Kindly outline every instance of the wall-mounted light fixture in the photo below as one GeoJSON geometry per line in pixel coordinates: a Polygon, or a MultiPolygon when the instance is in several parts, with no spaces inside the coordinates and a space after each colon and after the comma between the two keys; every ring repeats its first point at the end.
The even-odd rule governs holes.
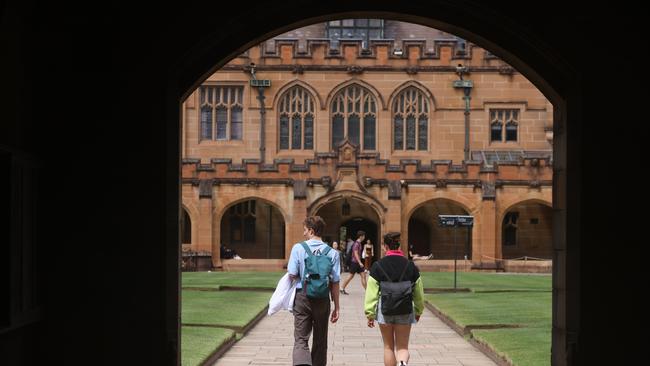
{"type": "Polygon", "coordinates": [[[393,50],[393,54],[396,56],[402,56],[403,54],[403,50],[400,48],[396,48],[393,50]]]}

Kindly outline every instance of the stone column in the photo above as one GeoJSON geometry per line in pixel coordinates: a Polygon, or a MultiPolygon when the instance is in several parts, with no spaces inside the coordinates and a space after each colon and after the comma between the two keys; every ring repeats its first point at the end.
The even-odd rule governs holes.
{"type": "Polygon", "coordinates": [[[483,200],[477,215],[479,219],[479,225],[473,229],[472,262],[494,262],[494,258],[500,258],[500,249],[497,245],[496,224],[496,209],[495,200],[483,200]]]}
{"type": "Polygon", "coordinates": [[[307,199],[293,199],[292,211],[289,215],[289,221],[285,223],[286,231],[285,254],[285,259],[289,259],[293,245],[304,240],[303,231],[303,222],[307,214],[307,199]]]}
{"type": "Polygon", "coordinates": [[[199,184],[199,192],[198,209],[199,213],[198,224],[197,250],[201,252],[212,252],[212,263],[213,267],[220,266],[220,257],[218,247],[217,248],[216,254],[213,247],[213,218],[212,213],[213,209],[212,196],[212,180],[201,180],[199,184]]]}

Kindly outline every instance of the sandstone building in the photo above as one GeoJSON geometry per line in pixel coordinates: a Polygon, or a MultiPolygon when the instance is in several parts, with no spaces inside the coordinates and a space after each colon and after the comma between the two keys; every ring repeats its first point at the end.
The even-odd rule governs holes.
{"type": "Polygon", "coordinates": [[[528,258],[548,259],[552,257],[551,223],[553,110],[549,101],[521,74],[487,51],[445,32],[409,23],[373,19],[349,19],[316,24],[280,35],[247,50],[210,76],[183,104],[182,137],[182,234],[184,250],[201,255],[200,266],[225,269],[282,268],[293,244],[302,240],[302,221],[306,215],[321,215],[327,223],[324,241],[340,241],[363,228],[376,247],[375,256],[381,256],[378,244],[384,232],[401,231],[405,249],[408,242],[416,254],[432,254],[434,259],[420,262],[422,268],[447,269],[455,255],[462,260],[464,269],[494,269],[507,263],[513,270],[517,262],[500,260],[528,258]],[[474,223],[472,230],[440,228],[437,223],[438,214],[473,215],[474,223]],[[218,254],[222,244],[237,251],[245,260],[222,260],[218,254]]]}

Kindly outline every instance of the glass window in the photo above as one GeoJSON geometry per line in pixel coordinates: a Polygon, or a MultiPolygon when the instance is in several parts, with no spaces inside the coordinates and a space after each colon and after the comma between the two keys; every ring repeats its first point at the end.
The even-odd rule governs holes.
{"type": "Polygon", "coordinates": [[[278,104],[280,116],[279,129],[279,149],[313,149],[314,119],[314,100],[309,92],[304,88],[296,85],[283,94],[278,104]],[[291,115],[291,121],[288,120],[291,115]]]}
{"type": "Polygon", "coordinates": [[[360,141],[360,124],[359,115],[355,114],[349,116],[348,121],[348,139],[353,143],[357,145],[359,145],[360,141]]]}
{"type": "Polygon", "coordinates": [[[334,113],[332,129],[332,148],[335,150],[340,142],[347,137],[349,141],[357,145],[362,149],[376,150],[376,101],[374,96],[366,89],[357,84],[353,84],[341,90],[337,93],[333,99],[331,109],[334,113]],[[361,140],[363,137],[363,146],[361,146],[361,140]]]}
{"type": "Polygon", "coordinates": [[[216,115],[217,119],[216,134],[216,140],[227,140],[227,117],[228,113],[227,109],[223,108],[218,108],[216,115]]]}
{"type": "Polygon", "coordinates": [[[371,115],[367,115],[369,116],[364,117],[364,138],[363,149],[368,150],[376,150],[375,143],[376,136],[375,127],[375,117],[371,115]]]}
{"type": "Polygon", "coordinates": [[[428,147],[428,99],[420,90],[414,87],[408,87],[402,91],[394,100],[394,104],[392,109],[394,114],[393,119],[394,122],[393,145],[394,150],[416,150],[426,151],[428,147]]]}
{"type": "Polygon", "coordinates": [[[501,123],[496,122],[492,124],[491,129],[491,141],[494,142],[501,142],[502,140],[502,127],[501,123]]]}
{"type": "Polygon", "coordinates": [[[280,149],[288,149],[289,147],[289,117],[285,115],[284,115],[280,117],[280,149]]]}
{"type": "Polygon", "coordinates": [[[231,136],[231,140],[241,140],[242,138],[243,132],[242,109],[241,107],[234,107],[232,110],[231,136]]]}
{"type": "Polygon", "coordinates": [[[200,90],[201,112],[201,140],[207,139],[226,140],[230,138],[235,140],[242,139],[243,131],[243,118],[242,114],[243,108],[242,102],[243,98],[243,87],[201,86],[200,90]],[[230,136],[227,135],[230,128],[230,136]]]}
{"type": "Polygon", "coordinates": [[[302,122],[300,116],[301,115],[294,115],[292,119],[292,149],[301,149],[301,137],[302,139],[301,126],[302,122]]]}
{"type": "Polygon", "coordinates": [[[396,116],[394,120],[394,149],[397,150],[402,150],[403,148],[403,133],[404,129],[403,120],[401,116],[396,116]]]}
{"type": "Polygon", "coordinates": [[[339,144],[343,141],[344,137],[344,117],[341,115],[337,115],[333,117],[332,128],[332,149],[335,150],[337,149],[339,144]]]}
{"type": "Polygon", "coordinates": [[[336,46],[341,39],[351,38],[356,39],[362,39],[362,48],[367,48],[369,45],[369,41],[373,39],[381,39],[383,35],[384,22],[379,19],[347,19],[340,21],[331,21],[327,23],[327,34],[333,46],[336,46]]]}
{"type": "Polygon", "coordinates": [[[426,116],[421,116],[419,120],[418,121],[418,150],[422,151],[426,151],[427,149],[428,135],[428,120],[426,116]]]}
{"type": "Polygon", "coordinates": [[[514,123],[508,123],[506,127],[506,141],[508,142],[513,141],[517,141],[517,125],[514,123]]]}
{"type": "Polygon", "coordinates": [[[304,119],[304,149],[313,149],[313,116],[309,115],[307,115],[304,119]]]}
{"type": "Polygon", "coordinates": [[[496,109],[494,110],[490,110],[491,136],[490,138],[491,142],[516,142],[518,138],[518,119],[519,109],[496,109]],[[505,125],[505,131],[503,130],[505,125]]]}
{"type": "Polygon", "coordinates": [[[415,119],[413,115],[407,117],[406,122],[406,150],[415,150],[416,130],[415,119]]]}
{"type": "Polygon", "coordinates": [[[185,209],[183,209],[183,219],[181,222],[181,231],[182,243],[191,243],[191,220],[189,215],[185,209]]]}
{"type": "Polygon", "coordinates": [[[208,106],[201,107],[201,140],[212,140],[212,108],[208,106]]]}

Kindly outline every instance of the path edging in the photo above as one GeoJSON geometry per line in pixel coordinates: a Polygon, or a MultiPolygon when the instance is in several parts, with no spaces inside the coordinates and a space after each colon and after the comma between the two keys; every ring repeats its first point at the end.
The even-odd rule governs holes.
{"type": "Polygon", "coordinates": [[[425,307],[429,310],[444,323],[460,335],[464,337],[469,336],[469,343],[500,366],[514,366],[513,363],[497,353],[489,344],[480,341],[475,338],[468,327],[462,327],[428,301],[425,301],[425,307]]]}

